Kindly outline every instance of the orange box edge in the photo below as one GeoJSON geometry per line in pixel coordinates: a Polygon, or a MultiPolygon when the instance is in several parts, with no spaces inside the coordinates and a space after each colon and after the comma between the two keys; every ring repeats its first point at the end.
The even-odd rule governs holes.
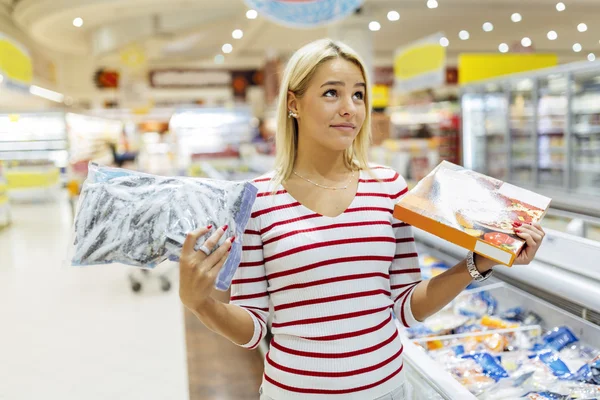
{"type": "Polygon", "coordinates": [[[487,254],[475,250],[477,244],[480,240],[457,229],[432,219],[419,213],[409,209],[397,203],[394,208],[393,217],[399,220],[410,225],[428,232],[443,239],[474,252],[482,256],[491,259],[505,266],[511,267],[516,258],[516,254],[505,250],[487,242],[483,242],[486,244],[512,256],[508,264],[507,264],[487,254]]]}

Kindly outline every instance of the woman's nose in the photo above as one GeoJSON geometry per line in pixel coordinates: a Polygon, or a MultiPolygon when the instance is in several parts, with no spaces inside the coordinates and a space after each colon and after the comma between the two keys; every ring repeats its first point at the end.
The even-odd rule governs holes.
{"type": "Polygon", "coordinates": [[[352,98],[348,98],[343,101],[342,102],[340,106],[340,115],[345,116],[351,116],[355,114],[356,110],[356,106],[352,98]]]}

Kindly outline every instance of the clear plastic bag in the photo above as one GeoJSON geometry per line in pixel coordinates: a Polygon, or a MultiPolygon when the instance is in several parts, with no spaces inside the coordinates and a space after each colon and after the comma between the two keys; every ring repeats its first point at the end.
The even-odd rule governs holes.
{"type": "MultiPolygon", "coordinates": [[[[215,227],[229,226],[219,245],[231,235],[241,238],[248,222],[257,192],[256,187],[247,182],[237,182],[181,177],[163,177],[117,168],[103,167],[90,162],[88,177],[83,186],[78,205],[73,230],[73,238],[69,259],[72,266],[82,266],[113,263],[118,263],[147,268],[152,268],[166,260],[178,261],[187,233],[211,224],[215,227]]],[[[241,258],[242,247],[240,241],[236,241],[215,283],[216,288],[223,291],[228,289],[241,258]]],[[[196,245],[196,249],[200,248],[206,238],[201,238],[196,245]]]]}

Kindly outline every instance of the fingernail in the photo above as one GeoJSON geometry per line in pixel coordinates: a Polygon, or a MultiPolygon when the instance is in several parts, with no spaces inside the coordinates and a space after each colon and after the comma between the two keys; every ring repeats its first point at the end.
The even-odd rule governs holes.
{"type": "Polygon", "coordinates": [[[516,226],[517,227],[522,225],[522,223],[517,221],[516,221],[512,223],[514,225],[512,226],[516,226]]]}
{"type": "Polygon", "coordinates": [[[223,231],[226,231],[228,227],[228,225],[225,225],[222,227],[223,231]]]}
{"type": "Polygon", "coordinates": [[[237,236],[233,236],[231,239],[231,243],[233,243],[235,241],[236,237],[237,236]]]}
{"type": "Polygon", "coordinates": [[[209,225],[205,228],[210,229],[213,227],[212,223],[211,225],[209,225]]]}

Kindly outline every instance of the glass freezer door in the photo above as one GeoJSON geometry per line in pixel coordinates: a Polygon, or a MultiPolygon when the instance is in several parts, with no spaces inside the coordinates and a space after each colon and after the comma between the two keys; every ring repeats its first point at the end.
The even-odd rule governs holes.
{"type": "Polygon", "coordinates": [[[490,84],[485,87],[484,101],[485,115],[485,136],[486,140],[485,147],[486,171],[488,175],[504,181],[508,180],[509,156],[509,143],[508,108],[508,97],[501,84],[490,84]]]}
{"type": "Polygon", "coordinates": [[[568,86],[568,78],[566,74],[552,74],[540,79],[538,83],[538,94],[539,98],[537,111],[538,115],[537,125],[538,143],[538,182],[539,186],[552,188],[565,187],[567,178],[566,137],[568,102],[567,90],[568,86]]]}
{"type": "Polygon", "coordinates": [[[600,195],[600,72],[577,73],[573,74],[573,90],[571,106],[571,121],[572,142],[571,165],[572,171],[570,188],[583,195],[600,195]]]}
{"type": "Polygon", "coordinates": [[[529,186],[534,184],[536,159],[535,140],[535,93],[534,89],[536,82],[532,79],[525,79],[511,83],[510,94],[510,142],[511,150],[510,181],[515,183],[529,186]]]}
{"type": "Polygon", "coordinates": [[[485,148],[486,144],[485,129],[485,119],[483,94],[476,90],[472,90],[465,93],[461,98],[462,119],[463,139],[463,165],[467,168],[486,174],[485,148]]]}

